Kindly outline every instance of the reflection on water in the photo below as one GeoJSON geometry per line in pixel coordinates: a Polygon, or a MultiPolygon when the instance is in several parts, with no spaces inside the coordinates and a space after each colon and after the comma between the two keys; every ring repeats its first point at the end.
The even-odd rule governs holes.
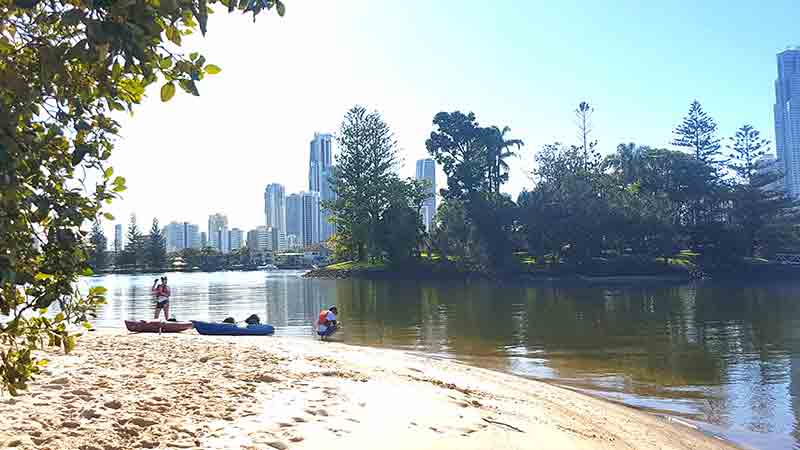
{"type": "MultiPolygon", "coordinates": [[[[800,282],[759,286],[706,285],[662,288],[611,289],[589,288],[534,288],[492,285],[484,282],[456,283],[379,282],[351,280],[306,280],[296,271],[169,274],[172,291],[171,311],[180,319],[220,320],[230,315],[240,320],[255,312],[278,328],[278,334],[311,336],[310,325],[322,308],[337,303],[345,325],[342,336],[346,343],[406,349],[535,378],[546,379],[632,405],[717,425],[726,437],[758,448],[773,449],[800,448],[800,282]]],[[[112,276],[88,278],[87,284],[101,284],[109,288],[109,302],[100,313],[99,326],[120,326],[123,319],[152,317],[151,276],[112,276]]]]}

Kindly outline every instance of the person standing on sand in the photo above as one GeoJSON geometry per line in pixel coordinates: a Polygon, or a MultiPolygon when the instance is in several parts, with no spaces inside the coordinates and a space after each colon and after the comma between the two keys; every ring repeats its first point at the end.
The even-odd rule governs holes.
{"type": "Polygon", "coordinates": [[[152,291],[156,299],[155,312],[154,319],[158,319],[162,308],[164,311],[164,316],[165,320],[169,320],[169,300],[171,293],[169,288],[167,285],[167,277],[161,277],[161,285],[158,285],[159,279],[154,280],[152,291]]]}
{"type": "Polygon", "coordinates": [[[321,310],[317,323],[317,333],[323,340],[336,332],[338,328],[338,324],[337,320],[338,310],[336,306],[332,306],[327,310],[321,310]]]}

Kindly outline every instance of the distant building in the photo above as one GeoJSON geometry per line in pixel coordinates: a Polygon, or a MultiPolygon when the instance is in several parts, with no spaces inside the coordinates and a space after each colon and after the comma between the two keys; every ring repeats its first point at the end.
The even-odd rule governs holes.
{"type": "Polygon", "coordinates": [[[332,135],[326,134],[315,133],[314,137],[310,143],[309,172],[309,191],[318,192],[322,192],[323,174],[333,165],[332,144],[332,135]]]}
{"type": "Polygon", "coordinates": [[[286,231],[287,237],[293,235],[298,237],[302,235],[303,211],[302,202],[302,194],[292,194],[286,197],[286,231]]]}
{"type": "Polygon", "coordinates": [[[200,247],[202,248],[206,248],[208,245],[208,240],[207,233],[205,232],[201,232],[200,235],[200,247]]]}
{"type": "Polygon", "coordinates": [[[227,216],[218,213],[209,216],[208,223],[208,246],[213,248],[222,253],[228,253],[230,249],[228,239],[228,221],[227,216]]]}
{"type": "Polygon", "coordinates": [[[266,226],[259,226],[254,229],[247,232],[247,247],[253,252],[264,252],[272,250],[272,238],[271,233],[266,226]]]}
{"type": "Polygon", "coordinates": [[[116,224],[114,228],[114,235],[113,248],[114,252],[121,252],[124,248],[124,232],[122,224],[116,224]]]}
{"type": "Polygon", "coordinates": [[[248,231],[246,235],[246,246],[251,252],[260,250],[258,248],[257,230],[253,229],[248,231]]]}
{"type": "Polygon", "coordinates": [[[293,234],[289,234],[286,238],[287,244],[287,248],[290,250],[295,250],[301,247],[301,242],[298,235],[293,234]]]}
{"type": "Polygon", "coordinates": [[[273,252],[282,252],[287,250],[287,240],[286,235],[284,231],[280,229],[272,226],[269,230],[270,246],[273,252]]]}
{"type": "Polygon", "coordinates": [[[784,175],[784,184],[787,192],[793,196],[800,198],[800,48],[791,48],[777,54],[778,77],[775,83],[776,101],[774,108],[775,128],[777,159],[784,175]]]}
{"type": "Polygon", "coordinates": [[[164,227],[164,232],[167,252],[174,252],[189,248],[199,249],[201,246],[199,227],[200,226],[186,222],[175,222],[173,221],[164,227]]]}
{"type": "Polygon", "coordinates": [[[330,221],[331,212],[324,207],[322,203],[334,201],[336,197],[331,185],[330,179],[333,174],[334,164],[332,145],[332,135],[316,133],[310,144],[309,171],[309,191],[319,193],[320,210],[318,214],[319,241],[324,241],[330,238],[335,232],[335,227],[330,221]]]}
{"type": "Polygon", "coordinates": [[[244,234],[243,230],[236,228],[232,228],[228,233],[229,251],[233,252],[234,251],[244,247],[244,234]]]}
{"type": "Polygon", "coordinates": [[[301,192],[302,200],[303,221],[302,228],[302,243],[304,246],[318,243],[320,241],[319,218],[320,209],[319,206],[319,192],[301,192]]]}
{"type": "Polygon", "coordinates": [[[434,221],[436,213],[436,167],[434,159],[421,159],[416,162],[416,180],[428,182],[428,188],[429,196],[424,202],[421,210],[422,220],[426,230],[430,233],[434,225],[434,221]]]}
{"type": "Polygon", "coordinates": [[[286,227],[285,187],[282,184],[272,183],[265,188],[264,199],[265,225],[269,228],[276,228],[285,231],[286,227]]]}

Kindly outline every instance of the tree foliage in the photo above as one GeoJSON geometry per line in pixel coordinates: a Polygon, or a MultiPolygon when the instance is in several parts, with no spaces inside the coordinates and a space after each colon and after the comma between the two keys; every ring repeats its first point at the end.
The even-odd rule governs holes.
{"type": "Polygon", "coordinates": [[[731,152],[728,168],[736,174],[730,193],[731,204],[730,213],[731,226],[738,228],[742,247],[748,256],[753,256],[761,250],[765,254],[777,243],[767,241],[784,240],[791,237],[793,228],[798,222],[798,204],[778,188],[783,176],[773,163],[764,160],[769,142],[761,137],[760,132],[749,125],[743,125],[730,139],[729,148],[731,152]]]}
{"type": "Polygon", "coordinates": [[[166,242],[161,229],[160,229],[158,220],[154,217],[149,235],[145,243],[145,248],[146,264],[151,268],[156,270],[164,268],[166,264],[166,242]]]}
{"type": "MultiPolygon", "coordinates": [[[[447,177],[447,188],[442,191],[446,202],[456,201],[464,210],[468,233],[460,237],[462,241],[474,237],[477,250],[472,253],[478,264],[488,268],[504,268],[509,261],[512,248],[510,233],[514,222],[513,204],[508,197],[500,192],[501,187],[508,179],[506,158],[515,155],[508,149],[523,146],[522,140],[505,138],[509,128],[493,126],[485,127],[480,126],[474,113],[465,114],[459,111],[449,113],[441,112],[434,116],[433,123],[436,128],[426,141],[426,148],[436,161],[441,164],[447,177]]],[[[448,251],[442,247],[439,251],[448,251]]]]}
{"type": "Polygon", "coordinates": [[[0,383],[14,394],[40,367],[30,353],[42,342],[71,349],[75,340],[67,331],[67,324],[84,321],[93,307],[103,301],[103,290],[97,287],[84,294],[78,291],[75,283],[79,275],[87,272],[86,224],[98,219],[104,205],[112,201],[125,187],[125,178],[115,175],[108,163],[119,128],[114,112],[129,111],[142,100],[147,87],[162,79],[161,98],[168,101],[177,88],[198,96],[198,81],[221,70],[196,53],[184,54],[179,51],[183,37],[199,29],[204,34],[213,4],[222,4],[230,11],[239,10],[256,14],[267,8],[284,14],[284,5],[278,0],[200,0],[182,1],[136,0],[105,2],[77,0],[72,1],[2,0],[0,4],[0,314],[12,317],[0,327],[0,383]],[[43,315],[56,300],[62,305],[62,313],[52,318],[43,315]],[[87,187],[86,180],[98,180],[87,187]]]}
{"type": "Polygon", "coordinates": [[[695,99],[691,104],[688,112],[681,122],[673,131],[675,137],[672,143],[673,145],[689,149],[695,158],[709,165],[720,164],[720,141],[717,135],[717,123],[703,108],[701,104],[695,99]]]}
{"type": "Polygon", "coordinates": [[[336,200],[326,205],[332,212],[332,218],[342,236],[347,236],[347,240],[353,247],[353,252],[357,260],[364,261],[369,255],[380,256],[377,241],[378,225],[387,207],[397,180],[395,170],[398,163],[397,145],[390,128],[377,111],[369,111],[362,106],[355,106],[346,113],[337,136],[340,151],[335,169],[331,178],[332,188],[336,195],[336,200]]]}
{"type": "Polygon", "coordinates": [[[104,270],[107,266],[107,258],[108,254],[107,249],[107,239],[105,236],[99,221],[95,221],[92,226],[90,237],[89,257],[87,263],[93,271],[104,270]]]}

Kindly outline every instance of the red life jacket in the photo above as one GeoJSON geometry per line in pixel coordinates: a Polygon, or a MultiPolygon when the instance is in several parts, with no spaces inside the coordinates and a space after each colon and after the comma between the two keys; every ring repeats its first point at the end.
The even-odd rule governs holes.
{"type": "Polygon", "coordinates": [[[327,323],[327,315],[329,311],[327,310],[322,310],[319,314],[317,325],[326,325],[327,323]]]}

